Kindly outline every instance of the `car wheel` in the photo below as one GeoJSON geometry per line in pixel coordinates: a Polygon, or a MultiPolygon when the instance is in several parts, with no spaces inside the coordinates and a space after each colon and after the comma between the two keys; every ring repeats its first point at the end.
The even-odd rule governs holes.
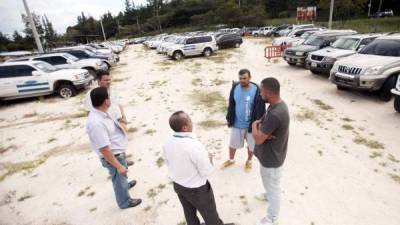
{"type": "Polygon", "coordinates": [[[347,88],[343,86],[337,85],[337,89],[340,90],[346,90],[347,88]]]}
{"type": "Polygon", "coordinates": [[[180,60],[184,57],[183,56],[182,52],[178,51],[175,51],[173,54],[173,58],[176,60],[180,60]]]}
{"type": "Polygon", "coordinates": [[[400,96],[396,96],[394,102],[394,107],[396,111],[400,113],[400,96]]]}
{"type": "Polygon", "coordinates": [[[234,47],[237,48],[241,47],[240,46],[240,44],[239,43],[235,43],[234,47]]]}
{"type": "Polygon", "coordinates": [[[65,99],[72,97],[75,95],[76,95],[76,91],[75,87],[71,84],[63,84],[59,87],[58,92],[59,96],[65,99]]]}
{"type": "Polygon", "coordinates": [[[319,75],[321,73],[315,70],[310,69],[310,71],[312,74],[319,75]]]}
{"type": "Polygon", "coordinates": [[[212,52],[213,51],[209,48],[205,48],[207,49],[204,49],[203,54],[206,58],[207,57],[211,56],[212,52]]]}
{"type": "Polygon", "coordinates": [[[386,80],[381,89],[379,92],[379,98],[383,101],[387,102],[391,100],[392,96],[391,91],[391,89],[395,87],[396,82],[397,78],[397,76],[391,76],[386,80]]]}
{"type": "Polygon", "coordinates": [[[295,66],[296,64],[297,63],[286,62],[291,66],[295,66]]]}

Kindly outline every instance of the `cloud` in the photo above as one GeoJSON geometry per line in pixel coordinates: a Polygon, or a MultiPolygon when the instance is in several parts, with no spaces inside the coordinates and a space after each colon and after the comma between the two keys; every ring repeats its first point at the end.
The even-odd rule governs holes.
{"type": "MultiPolygon", "coordinates": [[[[92,16],[97,19],[109,10],[114,16],[125,9],[124,0],[49,0],[27,0],[31,11],[41,15],[46,14],[50,21],[52,22],[55,29],[59,34],[65,33],[67,27],[75,25],[78,17],[82,11],[87,15],[92,16]]],[[[0,0],[0,31],[11,35],[16,30],[21,32],[24,28],[24,25],[21,18],[21,14],[26,12],[25,11],[22,0],[0,0]]],[[[135,5],[146,4],[146,0],[135,0],[135,5]]]]}

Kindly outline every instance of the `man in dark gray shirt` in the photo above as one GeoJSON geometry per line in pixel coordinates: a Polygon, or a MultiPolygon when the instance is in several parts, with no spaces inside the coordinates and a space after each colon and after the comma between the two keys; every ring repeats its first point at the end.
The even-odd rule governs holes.
{"type": "Polygon", "coordinates": [[[252,123],[252,133],[256,144],[254,153],[260,163],[260,170],[261,176],[266,193],[266,198],[270,202],[267,211],[267,216],[262,219],[257,225],[278,225],[280,205],[280,182],[282,166],[285,160],[287,151],[289,132],[289,123],[290,119],[287,105],[280,97],[280,85],[277,79],[270,77],[265,79],[261,83],[261,89],[260,93],[264,101],[270,104],[264,116],[259,120],[252,123]]]}

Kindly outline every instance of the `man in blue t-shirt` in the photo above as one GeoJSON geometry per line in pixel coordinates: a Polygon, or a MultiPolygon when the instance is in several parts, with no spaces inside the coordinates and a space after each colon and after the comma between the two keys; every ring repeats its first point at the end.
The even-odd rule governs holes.
{"type": "Polygon", "coordinates": [[[236,150],[244,147],[244,142],[246,139],[248,152],[248,158],[245,164],[245,170],[248,171],[252,168],[252,159],[255,142],[251,133],[251,126],[252,122],[260,118],[265,113],[265,104],[260,95],[258,86],[254,83],[250,82],[251,76],[250,71],[246,69],[239,70],[239,82],[234,84],[233,85],[230,93],[227,120],[228,125],[231,129],[229,152],[229,159],[222,165],[222,169],[228,167],[234,164],[234,158],[236,150]]]}

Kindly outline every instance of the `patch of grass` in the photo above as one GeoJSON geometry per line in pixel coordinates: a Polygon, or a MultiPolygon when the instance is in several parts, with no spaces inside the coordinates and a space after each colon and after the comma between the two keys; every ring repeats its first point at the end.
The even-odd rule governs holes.
{"type": "Polygon", "coordinates": [[[156,131],[155,129],[147,129],[144,133],[152,136],[156,131]]]}
{"type": "Polygon", "coordinates": [[[217,64],[222,64],[226,62],[226,60],[230,59],[233,55],[233,53],[231,51],[227,50],[220,50],[214,54],[210,57],[208,57],[208,60],[210,60],[217,64]]]}
{"type": "Polygon", "coordinates": [[[371,152],[369,156],[371,158],[373,158],[382,157],[383,153],[381,152],[377,152],[373,151],[375,152],[371,152]]]}
{"type": "Polygon", "coordinates": [[[197,105],[202,108],[206,108],[210,113],[216,113],[218,112],[225,113],[227,109],[227,101],[221,93],[217,91],[207,92],[202,91],[194,90],[192,94],[190,96],[194,104],[197,105]]]}
{"type": "Polygon", "coordinates": [[[25,200],[33,197],[34,196],[28,193],[26,193],[26,194],[18,199],[19,202],[25,201],[25,200]]]}
{"type": "Polygon", "coordinates": [[[161,157],[159,157],[156,162],[156,164],[159,168],[163,166],[164,164],[164,159],[161,157]]]}
{"type": "Polygon", "coordinates": [[[148,211],[153,207],[149,206],[146,206],[143,210],[147,212],[148,211]]]}
{"type": "Polygon", "coordinates": [[[212,83],[217,86],[222,85],[228,83],[229,83],[229,81],[220,79],[218,78],[214,78],[216,79],[211,80],[212,83]]]}
{"type": "Polygon", "coordinates": [[[139,129],[135,127],[130,127],[128,130],[129,133],[134,133],[138,131],[139,129]]]}
{"type": "Polygon", "coordinates": [[[48,159],[46,158],[41,158],[36,160],[23,162],[7,165],[5,165],[7,172],[1,175],[0,178],[0,182],[4,180],[7,176],[13,175],[13,174],[25,171],[29,173],[42,164],[48,159]]]}
{"type": "Polygon", "coordinates": [[[37,112],[31,112],[33,113],[28,113],[23,115],[23,118],[29,118],[34,117],[38,115],[37,112]]]}
{"type": "Polygon", "coordinates": [[[197,86],[201,85],[202,79],[198,78],[195,78],[194,80],[193,78],[191,83],[193,86],[197,86]]]}
{"type": "Polygon", "coordinates": [[[75,112],[72,116],[71,114],[71,118],[77,118],[86,117],[88,114],[88,112],[84,111],[80,111],[76,113],[75,112]]]}
{"type": "Polygon", "coordinates": [[[95,194],[95,192],[93,191],[89,193],[85,196],[89,197],[93,197],[95,194]]]}
{"type": "Polygon", "coordinates": [[[121,82],[126,80],[129,78],[116,78],[112,79],[112,82],[117,83],[117,82],[121,82]]]}
{"type": "Polygon", "coordinates": [[[4,153],[12,149],[15,149],[13,150],[17,149],[17,146],[13,145],[10,145],[6,147],[0,146],[0,154],[4,153]]]}
{"type": "Polygon", "coordinates": [[[166,80],[161,80],[163,81],[158,80],[156,81],[150,82],[149,84],[151,88],[154,88],[161,87],[167,84],[169,82],[166,80]]]}
{"type": "Polygon", "coordinates": [[[399,163],[400,161],[400,160],[396,159],[394,155],[390,154],[389,153],[388,158],[389,160],[395,163],[399,163]]]}
{"type": "Polygon", "coordinates": [[[147,195],[149,198],[153,198],[157,196],[158,194],[158,193],[155,189],[151,188],[147,193],[147,195]]]}
{"type": "Polygon", "coordinates": [[[49,143],[53,142],[57,140],[56,138],[50,138],[47,143],[49,143]]]}
{"type": "Polygon", "coordinates": [[[97,210],[97,207],[95,207],[88,210],[91,212],[93,212],[97,210]]]}
{"type": "Polygon", "coordinates": [[[353,130],[354,128],[354,127],[348,124],[344,124],[343,126],[342,124],[342,128],[346,130],[353,130]]]}
{"type": "Polygon", "coordinates": [[[395,174],[389,173],[389,176],[396,182],[400,184],[400,176],[395,174]]]}
{"type": "Polygon", "coordinates": [[[359,144],[367,146],[368,148],[375,149],[385,149],[384,144],[374,140],[369,140],[363,137],[359,136],[358,136],[352,140],[354,141],[352,142],[356,142],[354,143],[359,144]]]}
{"type": "Polygon", "coordinates": [[[342,118],[340,119],[346,122],[351,122],[355,121],[347,117],[342,118]]]}
{"type": "Polygon", "coordinates": [[[318,119],[317,114],[313,111],[309,109],[305,108],[303,108],[301,112],[297,114],[296,113],[296,118],[300,120],[301,121],[307,120],[311,120],[317,123],[318,125],[321,124],[320,120],[318,119]]]}
{"type": "Polygon", "coordinates": [[[313,99],[313,101],[312,99],[313,103],[317,105],[320,109],[325,110],[332,110],[333,108],[333,107],[329,105],[318,99],[313,99]]]}
{"type": "Polygon", "coordinates": [[[153,97],[148,97],[143,101],[150,101],[152,98],[153,97]]]}
{"type": "Polygon", "coordinates": [[[227,124],[224,122],[219,121],[215,120],[209,119],[208,120],[200,121],[202,122],[198,123],[199,126],[206,129],[216,128],[217,127],[224,126],[227,124]]]}
{"type": "Polygon", "coordinates": [[[322,150],[318,150],[318,154],[321,156],[323,156],[323,151],[322,150]]]}

